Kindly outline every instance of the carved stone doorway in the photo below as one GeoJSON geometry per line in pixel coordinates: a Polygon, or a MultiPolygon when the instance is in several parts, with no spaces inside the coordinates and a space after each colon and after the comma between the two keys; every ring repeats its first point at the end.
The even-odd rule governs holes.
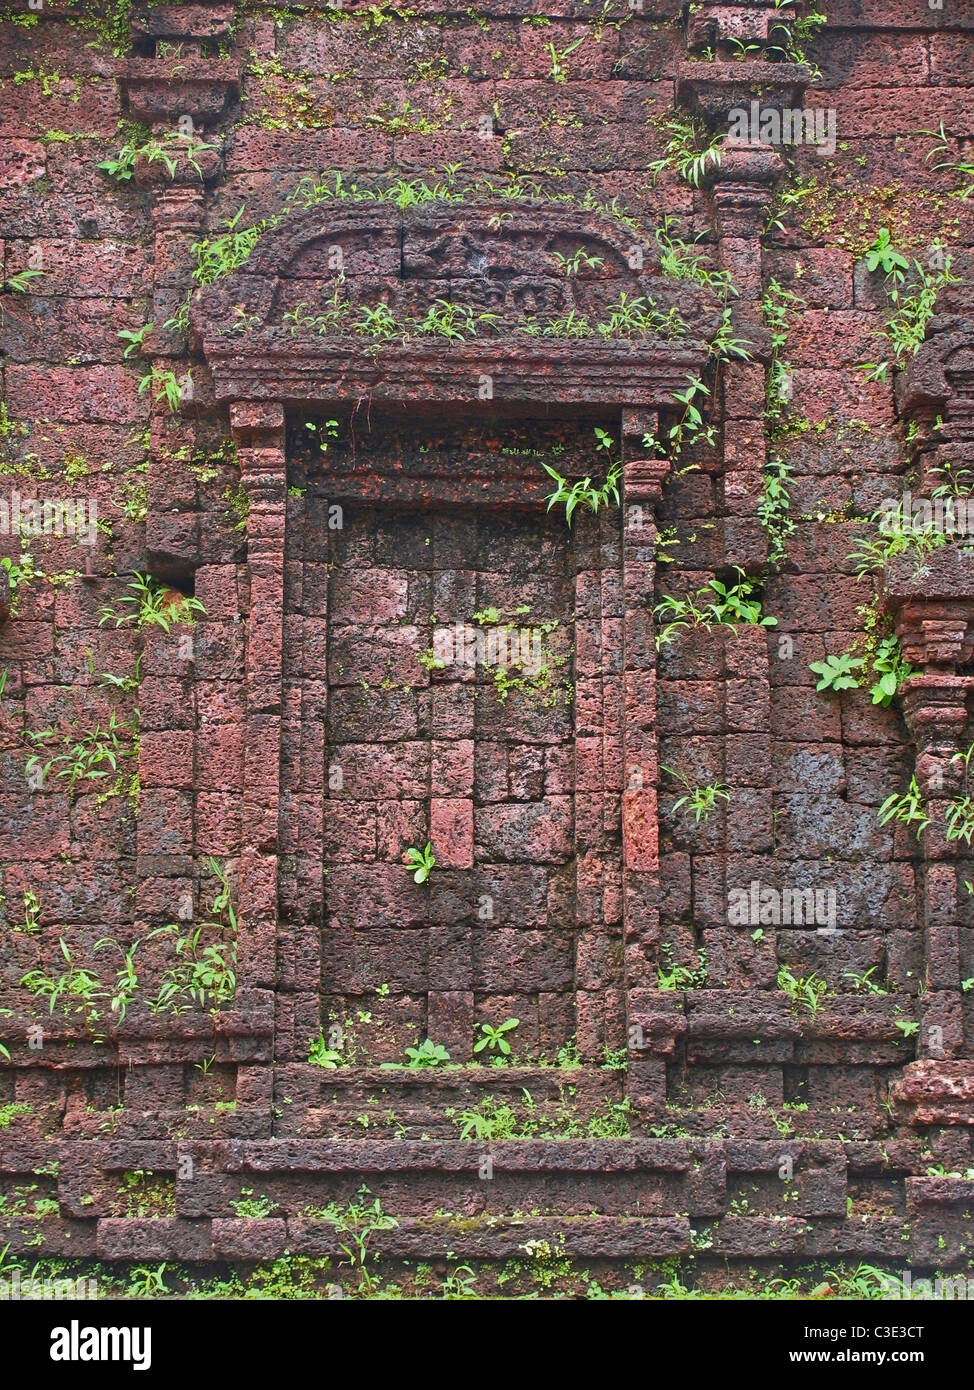
{"type": "MultiPolygon", "coordinates": [[[[242,974],[251,989],[274,991],[277,1059],[300,1059],[337,1000],[398,983],[402,1026],[447,1040],[458,1060],[469,1055],[475,1023],[524,1014],[524,1048],[549,1053],[574,1031],[587,1058],[654,1031],[650,978],[658,921],[654,642],[655,506],[668,463],[642,444],[689,375],[702,372],[720,308],[698,286],[665,281],[651,257],[632,259],[628,229],[592,212],[530,205],[336,208],[328,203],[292,217],[266,234],[244,267],[200,293],[191,312],[195,335],[229,415],[251,504],[248,522],[247,728],[240,889],[242,974]],[[458,673],[416,661],[434,643],[437,609],[457,623],[497,608],[502,625],[538,616],[572,686],[572,704],[533,710],[526,689],[501,691],[489,662],[458,673]],[[582,517],[544,516],[545,460],[570,479],[600,472],[592,430],[606,427],[622,469],[623,506],[582,517]],[[413,885],[397,859],[404,843],[430,835],[440,859],[429,887],[413,885]],[[644,303],[659,332],[604,333],[624,295],[644,303]],[[424,312],[492,315],[456,340],[423,332],[424,312]],[[361,326],[388,311],[404,334],[375,342],[361,326]],[[553,328],[571,313],[585,316],[589,335],[571,341],[553,328]],[[594,269],[566,276],[563,259],[581,247],[594,269]],[[349,528],[328,527],[332,506],[348,510],[349,528]],[[475,916],[493,895],[501,917],[475,916]],[[342,323],[328,316],[340,300],[342,323]]],[[[632,1095],[658,1091],[666,1061],[649,1047],[628,1068],[632,1095]]]]}

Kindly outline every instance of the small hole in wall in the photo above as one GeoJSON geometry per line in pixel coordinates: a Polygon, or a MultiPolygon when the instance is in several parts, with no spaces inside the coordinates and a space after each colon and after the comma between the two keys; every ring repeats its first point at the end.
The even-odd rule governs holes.
{"type": "Polygon", "coordinates": [[[149,571],[154,579],[159,581],[177,592],[183,597],[195,597],[195,567],[188,561],[172,556],[155,553],[150,558],[149,571]]]}

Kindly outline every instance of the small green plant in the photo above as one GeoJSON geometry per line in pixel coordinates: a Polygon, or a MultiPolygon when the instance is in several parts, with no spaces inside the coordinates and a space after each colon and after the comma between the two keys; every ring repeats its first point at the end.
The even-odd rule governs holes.
{"type": "Polygon", "coordinates": [[[607,1044],[603,1044],[603,1054],[602,1069],[613,1071],[628,1071],[629,1055],[627,1046],[612,1050],[607,1044]]]}
{"type": "Polygon", "coordinates": [[[871,675],[877,678],[869,688],[873,704],[888,707],[903,681],[915,674],[914,668],[903,658],[899,640],[894,634],[879,639],[871,656],[871,675]]]}
{"type": "Polygon", "coordinates": [[[362,305],[359,316],[352,325],[355,332],[378,341],[388,341],[401,335],[402,328],[392,311],[384,302],[381,301],[374,306],[362,305]]]}
{"type": "Polygon", "coordinates": [[[168,132],[161,140],[151,139],[140,146],[124,145],[116,158],[109,157],[96,166],[120,183],[132,180],[138,158],[142,157],[149,163],[163,162],[170,179],[174,179],[179,165],[179,155],[185,157],[187,163],[202,180],[203,172],[197,157],[200,153],[214,148],[214,146],[174,132],[168,132]]]}
{"type": "Polygon", "coordinates": [[[904,1020],[898,1019],[894,1021],[895,1025],[901,1032],[904,1038],[908,1038],[916,1035],[919,1031],[919,1022],[911,1020],[904,1020]]]}
{"type": "Polygon", "coordinates": [[[767,460],[764,470],[764,493],[758,508],[758,517],[769,538],[768,560],[770,565],[777,566],[785,559],[788,540],[796,533],[796,524],[789,515],[791,500],[790,487],[794,467],[775,454],[767,460]]]}
{"type": "MultiPolygon", "coordinates": [[[[932,471],[944,481],[931,491],[931,499],[950,499],[971,496],[972,483],[966,480],[974,477],[972,470],[957,466],[949,460],[945,461],[932,471]]],[[[945,507],[945,521],[948,509],[945,507]]],[[[914,420],[910,424],[917,424],[914,420]]]]}
{"type": "Polygon", "coordinates": [[[62,936],[59,940],[59,948],[67,969],[59,975],[47,975],[41,969],[30,971],[21,978],[20,983],[33,997],[48,1000],[50,1015],[60,1003],[62,1013],[83,1013],[87,1027],[94,1032],[92,1027],[101,1017],[97,1002],[105,996],[100,983],[93,973],[74,964],[69,947],[62,936]]]}
{"type": "Polygon", "coordinates": [[[898,283],[902,283],[909,268],[909,260],[892,245],[891,235],[888,227],[881,227],[875,240],[865,253],[864,260],[867,270],[873,274],[880,269],[887,278],[891,278],[898,283]]]}
{"type": "Polygon", "coordinates": [[[687,280],[717,292],[725,302],[729,297],[738,295],[729,271],[714,267],[711,254],[696,244],[707,234],[700,231],[689,244],[679,236],[680,222],[668,214],[664,214],[661,225],[655,229],[654,235],[660,254],[660,269],[664,275],[680,280],[687,280]]]}
{"type": "MultiPolygon", "coordinates": [[[[707,956],[703,948],[697,951],[698,963],[695,968],[682,965],[674,965],[670,960],[662,966],[657,967],[657,988],[665,992],[687,990],[702,987],[707,981],[707,956]]],[[[668,957],[668,948],[663,947],[664,957],[668,957]]]]}
{"type": "Polygon", "coordinates": [[[662,157],[648,165],[648,170],[652,173],[654,186],[661,174],[669,170],[675,170],[679,177],[694,187],[699,187],[709,171],[719,166],[722,154],[723,134],[709,137],[702,121],[693,116],[674,115],[662,128],[670,134],[662,157]]]}
{"type": "Polygon", "coordinates": [[[879,968],[874,966],[869,968],[862,974],[852,971],[843,972],[843,978],[849,980],[855,993],[874,996],[888,994],[887,990],[871,978],[879,968]]]}
{"type": "Polygon", "coordinates": [[[224,222],[225,231],[214,236],[204,238],[191,248],[198,259],[193,274],[193,279],[199,287],[208,285],[237,269],[248,260],[265,227],[265,222],[260,222],[241,230],[239,224],[246,207],[242,204],[233,217],[224,222]]]}
{"type": "Polygon", "coordinates": [[[621,1139],[630,1137],[630,1117],[635,1113],[633,1105],[628,1096],[620,1102],[608,1102],[604,1112],[594,1114],[590,1117],[585,1130],[587,1137],[594,1139],[621,1139]]]}
{"type": "Polygon", "coordinates": [[[701,626],[708,630],[714,626],[728,626],[734,629],[738,623],[749,625],[772,626],[778,624],[775,617],[763,614],[761,599],[757,595],[758,581],[747,576],[741,567],[733,567],[737,579],[727,583],[714,579],[691,596],[681,599],[667,594],[654,609],[656,617],[667,620],[656,638],[657,649],[673,641],[680,630],[701,626]],[[698,606],[697,601],[705,598],[711,601],[704,606],[698,606]]]}
{"type": "Polygon", "coordinates": [[[450,1301],[468,1301],[477,1300],[481,1297],[476,1288],[476,1274],[470,1266],[463,1265],[458,1267],[442,1281],[440,1288],[440,1295],[443,1300],[450,1301]]]}
{"type": "Polygon", "coordinates": [[[632,296],[623,290],[615,302],[605,306],[606,317],[597,324],[597,331],[605,340],[661,337],[669,339],[679,338],[687,333],[688,327],[676,309],[672,308],[665,314],[661,313],[652,297],[632,296]]]}
{"type": "Polygon", "coordinates": [[[849,653],[843,653],[839,655],[827,654],[825,662],[811,662],[808,668],[820,678],[816,686],[817,691],[839,691],[858,688],[859,682],[856,673],[864,664],[863,658],[854,657],[849,653]]]}
{"type": "Polygon", "coordinates": [[[128,359],[134,352],[142,350],[146,336],[152,331],[154,326],[150,321],[136,331],[122,330],[116,335],[128,345],[123,352],[123,358],[128,359]]]}
{"type": "Polygon", "coordinates": [[[0,568],[6,571],[12,602],[12,609],[16,611],[19,589],[29,584],[35,577],[37,573],[32,556],[25,551],[20,554],[19,564],[8,556],[0,557],[0,568]]]}
{"type": "MultiPolygon", "coordinates": [[[[781,61],[811,66],[814,80],[820,80],[821,75],[817,67],[810,63],[805,54],[803,45],[817,36],[818,32],[827,22],[827,15],[813,9],[803,16],[794,15],[783,19],[778,18],[769,26],[768,43],[763,56],[770,61],[781,61]]],[[[795,0],[774,0],[775,15],[780,15],[795,4],[795,0]]]]}
{"type": "Polygon", "coordinates": [[[730,36],[727,41],[732,50],[733,61],[744,61],[763,51],[763,45],[758,43],[747,43],[730,36]]]}
{"type": "Polygon", "coordinates": [[[275,1204],[266,1196],[254,1197],[252,1190],[242,1189],[241,1199],[230,1203],[237,1217],[241,1218],[262,1220],[270,1216],[275,1208],[275,1204]]]}
{"type": "Polygon", "coordinates": [[[138,394],[142,395],[147,390],[151,389],[154,399],[157,403],[164,400],[172,414],[178,413],[183,399],[192,392],[192,375],[188,370],[180,380],[172,369],[154,367],[141,378],[138,385],[138,394]]]}
{"type": "Polygon", "coordinates": [[[764,416],[767,430],[772,439],[783,433],[783,420],[792,397],[792,384],[791,369],[783,356],[790,329],[792,317],[806,308],[806,301],[799,295],[783,286],[773,276],[769,281],[761,300],[762,317],[770,335],[771,354],[766,375],[764,416]]]}
{"type": "Polygon", "coordinates": [[[119,151],[116,157],[109,157],[99,163],[96,167],[120,183],[131,181],[134,175],[135,166],[139,151],[137,146],[126,144],[119,151]]]}
{"type": "Polygon", "coordinates": [[[974,798],[971,794],[970,781],[970,768],[971,760],[974,755],[974,742],[963,752],[959,752],[952,757],[952,762],[961,764],[963,768],[963,790],[951,799],[945,811],[945,832],[947,841],[962,841],[970,847],[974,838],[974,798]]]}
{"type": "Polygon", "coordinates": [[[879,808],[878,817],[880,825],[885,825],[892,821],[907,826],[916,826],[915,834],[918,840],[929,822],[924,799],[916,778],[915,773],[911,778],[908,790],[901,794],[894,793],[887,797],[879,808]]]}
{"type": "Polygon", "coordinates": [[[310,1048],[308,1060],[311,1064],[330,1070],[335,1070],[343,1064],[344,1057],[342,1052],[330,1047],[320,1031],[318,1038],[312,1041],[310,1048]]]}
{"type": "Polygon", "coordinates": [[[26,294],[29,290],[31,281],[45,274],[41,269],[27,269],[9,276],[0,288],[0,292],[26,294]]]}
{"type": "Polygon", "coordinates": [[[461,342],[477,336],[480,326],[494,328],[500,323],[499,317],[495,313],[484,312],[477,314],[469,307],[454,304],[446,300],[437,299],[429,306],[425,318],[417,324],[416,331],[422,334],[442,337],[450,341],[461,342]]]}
{"type": "Polygon", "coordinates": [[[461,1140],[473,1139],[480,1142],[488,1142],[516,1137],[518,1130],[518,1123],[515,1111],[508,1105],[499,1103],[490,1095],[484,1097],[479,1106],[467,1108],[456,1115],[450,1115],[459,1126],[461,1140]]]}
{"type": "Polygon", "coordinates": [[[552,258],[562,274],[569,278],[576,277],[581,269],[597,270],[604,265],[604,258],[588,254],[583,248],[578,248],[570,258],[558,252],[552,252],[552,258]]]}
{"type": "Polygon", "coordinates": [[[816,183],[814,179],[806,180],[799,178],[792,183],[781,185],[770,207],[765,226],[765,232],[785,230],[784,216],[790,209],[798,207],[812,197],[816,190],[816,183]]]}
{"type": "Polygon", "coordinates": [[[595,331],[587,319],[572,308],[565,317],[554,319],[549,319],[546,325],[540,328],[535,319],[528,319],[519,325],[520,331],[532,336],[537,336],[540,331],[540,336],[575,340],[594,336],[595,331]]]}
{"type": "Polygon", "coordinates": [[[127,723],[120,721],[114,708],[110,713],[107,726],[96,725],[94,729],[80,732],[74,724],[69,734],[50,729],[39,731],[23,731],[35,749],[50,751],[51,747],[59,747],[60,751],[45,759],[41,752],[33,752],[25,763],[25,775],[33,785],[45,783],[50,775],[57,779],[67,778],[68,797],[75,797],[78,782],[96,781],[117,774],[121,759],[138,757],[139,748],[136,718],[127,723]]]}
{"type": "Polygon", "coordinates": [[[946,528],[938,528],[934,521],[927,522],[911,517],[903,517],[903,503],[898,503],[893,507],[880,508],[870,519],[877,527],[877,535],[859,538],[847,558],[855,562],[857,577],[881,571],[900,555],[908,555],[914,561],[914,578],[922,578],[926,571],[925,562],[930,554],[948,544],[949,538],[946,528]]]}
{"type": "Polygon", "coordinates": [[[327,453],[330,443],[337,440],[339,432],[339,421],[335,419],[327,419],[320,426],[313,422],[306,422],[306,429],[318,435],[319,449],[322,454],[327,453]]]}
{"type": "Polygon", "coordinates": [[[114,990],[110,992],[110,1008],[113,1013],[117,1013],[120,1022],[124,1019],[128,1008],[135,1000],[139,987],[139,977],[135,965],[135,956],[141,943],[138,939],[128,948],[122,947],[114,938],[106,937],[95,943],[94,951],[112,947],[122,955],[122,964],[116,972],[114,990]]]}
{"type": "Polygon", "coordinates": [[[573,516],[579,505],[595,514],[612,502],[616,505],[620,503],[619,482],[621,475],[621,466],[611,458],[615,448],[615,441],[607,431],[597,427],[594,432],[596,440],[596,454],[604,453],[609,458],[604,482],[599,486],[595,486],[590,475],[571,484],[556,469],[545,463],[541,464],[556,484],[555,490],[546,496],[548,511],[558,504],[564,504],[567,525],[571,526],[573,516]]]}
{"type": "Polygon", "coordinates": [[[135,572],[127,587],[129,591],[117,601],[127,610],[120,613],[112,604],[104,604],[100,610],[99,627],[114,620],[116,628],[133,625],[140,631],[147,627],[158,626],[168,633],[174,623],[193,625],[197,614],[205,614],[205,608],[197,598],[179,595],[149,574],[135,572]]]}
{"type": "MultiPolygon", "coordinates": [[[[370,1194],[364,1184],[357,1193],[357,1200],[350,1201],[344,1209],[333,1203],[321,1212],[321,1218],[334,1226],[339,1234],[340,1246],[351,1268],[359,1278],[358,1291],[365,1295],[372,1294],[378,1284],[368,1267],[370,1256],[369,1246],[376,1233],[396,1228],[399,1223],[390,1215],[384,1212],[378,1198],[368,1205],[365,1200],[370,1194]]],[[[373,1261],[379,1257],[371,1254],[373,1261]]]]}
{"type": "Polygon", "coordinates": [[[931,166],[935,170],[946,170],[961,175],[964,180],[970,180],[965,186],[954,191],[951,196],[958,197],[965,200],[974,195],[974,164],[946,158],[951,153],[949,141],[942,120],[937,131],[923,130],[918,133],[935,139],[937,143],[926,157],[927,161],[935,157],[941,161],[931,166]]]}
{"type": "Polygon", "coordinates": [[[406,1047],[406,1054],[409,1059],[408,1066],[412,1069],[422,1069],[437,1066],[450,1060],[450,1055],[446,1048],[433,1042],[428,1037],[417,1047],[406,1047]]]}
{"type": "Polygon", "coordinates": [[[216,860],[210,856],[208,863],[220,885],[213,899],[210,921],[201,924],[191,931],[177,924],[168,924],[149,933],[150,938],[159,937],[172,941],[176,963],[165,972],[157,996],[147,1002],[151,1012],[180,1012],[192,1002],[215,1013],[235,998],[238,923],[228,878],[216,860]],[[216,938],[203,945],[204,934],[216,938]]]}
{"type": "Polygon", "coordinates": [[[777,987],[787,993],[795,1009],[802,1005],[814,1017],[823,1009],[823,999],[828,989],[827,982],[818,976],[817,971],[806,977],[796,977],[787,967],[781,966],[778,972],[776,980],[777,987]]]}
{"type": "Polygon", "coordinates": [[[32,889],[28,888],[23,891],[23,921],[19,924],[11,924],[11,931],[32,935],[36,935],[40,930],[40,920],[41,906],[39,898],[32,889]]]}
{"type": "Polygon", "coordinates": [[[505,1056],[510,1055],[512,1048],[505,1035],[519,1026],[519,1018],[509,1018],[495,1027],[487,1023],[481,1025],[480,1030],[483,1036],[474,1043],[473,1050],[475,1054],[488,1050],[492,1053],[496,1052],[505,1056]]]}
{"type": "Polygon", "coordinates": [[[555,82],[560,84],[567,82],[570,74],[570,69],[565,60],[581,45],[584,39],[578,39],[560,51],[552,41],[546,45],[550,60],[550,68],[548,76],[555,82]]]}
{"type": "Polygon", "coordinates": [[[550,465],[543,463],[543,467],[556,484],[554,491],[546,496],[548,512],[555,506],[561,504],[565,506],[566,523],[570,526],[575,511],[580,505],[594,514],[611,502],[618,506],[620,500],[619,487],[621,468],[617,463],[610,466],[601,485],[594,485],[590,475],[571,484],[550,465]]]}
{"type": "Polygon", "coordinates": [[[420,884],[427,882],[436,863],[436,858],[432,851],[432,843],[428,841],[423,849],[413,846],[408,848],[404,856],[404,862],[412,874],[415,883],[420,884]]]}
{"type": "Polygon", "coordinates": [[[706,823],[719,808],[720,803],[728,804],[731,798],[731,787],[725,783],[718,781],[712,784],[701,786],[694,786],[686,775],[664,765],[662,769],[675,779],[684,789],[684,793],[673,804],[672,810],[675,815],[686,806],[686,813],[692,812],[697,824],[706,823]]]}
{"type": "Polygon", "coordinates": [[[891,363],[901,370],[924,343],[927,327],[934,313],[938,296],[943,286],[957,282],[951,272],[952,258],[938,242],[931,249],[931,262],[924,266],[917,258],[911,261],[891,244],[889,230],[882,227],[876,240],[866,253],[865,265],[872,272],[882,270],[885,276],[884,285],[892,310],[883,330],[876,335],[890,342],[893,359],[858,364],[868,380],[886,381],[891,363]],[[911,276],[910,286],[905,285],[907,273],[911,276]]]}
{"type": "MultiPolygon", "coordinates": [[[[315,315],[307,312],[308,307],[305,302],[299,302],[294,309],[283,315],[283,321],[291,324],[290,332],[293,336],[302,330],[315,332],[322,336],[341,328],[346,321],[350,305],[345,293],[345,275],[339,275],[336,279],[335,287],[332,294],[325,302],[325,312],[315,315]]],[[[309,423],[307,429],[316,430],[317,426],[309,423]]]]}
{"type": "Polygon", "coordinates": [[[140,1266],[132,1269],[129,1290],[130,1296],[141,1297],[149,1297],[167,1294],[171,1292],[165,1282],[164,1276],[167,1265],[165,1261],[154,1268],[140,1266]]]}

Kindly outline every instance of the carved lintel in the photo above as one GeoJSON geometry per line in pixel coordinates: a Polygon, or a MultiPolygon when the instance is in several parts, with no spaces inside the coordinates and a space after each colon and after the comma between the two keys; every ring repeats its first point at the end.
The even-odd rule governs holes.
{"type": "Polygon", "coordinates": [[[950,394],[947,406],[950,430],[952,439],[969,441],[974,439],[974,341],[971,346],[956,352],[945,366],[944,373],[950,394]]]}
{"type": "Polygon", "coordinates": [[[882,575],[882,589],[885,606],[894,616],[895,628],[906,658],[911,664],[930,669],[940,678],[937,668],[950,670],[970,662],[974,656],[974,555],[965,546],[949,543],[923,556],[921,561],[903,555],[888,563],[882,575]]]}
{"type": "Polygon", "coordinates": [[[345,401],[469,404],[472,409],[534,409],[540,402],[659,409],[707,364],[707,342],[720,323],[717,297],[699,287],[653,275],[653,297],[661,315],[675,311],[684,326],[680,338],[625,335],[564,340],[523,332],[529,321],[583,316],[591,326],[605,321],[621,295],[643,296],[647,277],[630,265],[631,233],[600,213],[520,206],[498,231],[496,204],[487,201],[472,206],[400,210],[385,204],[341,208],[320,206],[292,216],[264,234],[246,265],[196,294],[191,310],[192,331],[213,372],[218,400],[289,400],[330,405],[345,401]],[[452,302],[492,316],[493,332],[444,347],[415,329],[447,281],[452,302]],[[388,308],[404,326],[403,336],[377,348],[351,330],[356,305],[374,301],[377,266],[383,275],[388,308]],[[580,244],[603,261],[598,274],[565,277],[556,259],[580,244]],[[340,291],[334,266],[341,263],[347,304],[320,332],[313,326],[340,291]]]}
{"type": "Polygon", "coordinates": [[[927,668],[954,668],[969,661],[974,653],[974,628],[971,621],[974,614],[960,615],[943,611],[947,605],[933,603],[927,606],[910,602],[898,611],[895,625],[905,658],[911,665],[927,668]]]}
{"type": "Polygon", "coordinates": [[[624,490],[626,503],[647,504],[655,506],[661,501],[664,482],[670,471],[671,463],[667,458],[647,458],[627,461],[625,468],[624,490]]]}

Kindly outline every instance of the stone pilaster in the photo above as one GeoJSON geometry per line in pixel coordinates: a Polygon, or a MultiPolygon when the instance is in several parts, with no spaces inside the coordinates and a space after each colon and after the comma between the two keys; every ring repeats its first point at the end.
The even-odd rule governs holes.
{"type": "Polygon", "coordinates": [[[247,525],[249,601],[245,664],[246,689],[242,833],[238,891],[241,922],[239,973],[249,988],[272,989],[275,980],[279,827],[286,491],[283,406],[240,402],[231,407],[231,430],[238,449],[242,483],[250,502],[247,525]]]}
{"type": "Polygon", "coordinates": [[[659,423],[657,412],[624,411],[622,421],[624,472],[622,549],[623,651],[622,674],[623,784],[622,807],[624,950],[629,1058],[629,1095],[641,1109],[660,1109],[666,1094],[666,1055],[673,1050],[675,1034],[654,1027],[659,1000],[654,989],[660,922],[659,793],[659,765],[657,727],[657,667],[653,608],[656,588],[656,552],[659,535],[655,514],[672,461],[644,448],[644,436],[656,437],[659,423]]]}

